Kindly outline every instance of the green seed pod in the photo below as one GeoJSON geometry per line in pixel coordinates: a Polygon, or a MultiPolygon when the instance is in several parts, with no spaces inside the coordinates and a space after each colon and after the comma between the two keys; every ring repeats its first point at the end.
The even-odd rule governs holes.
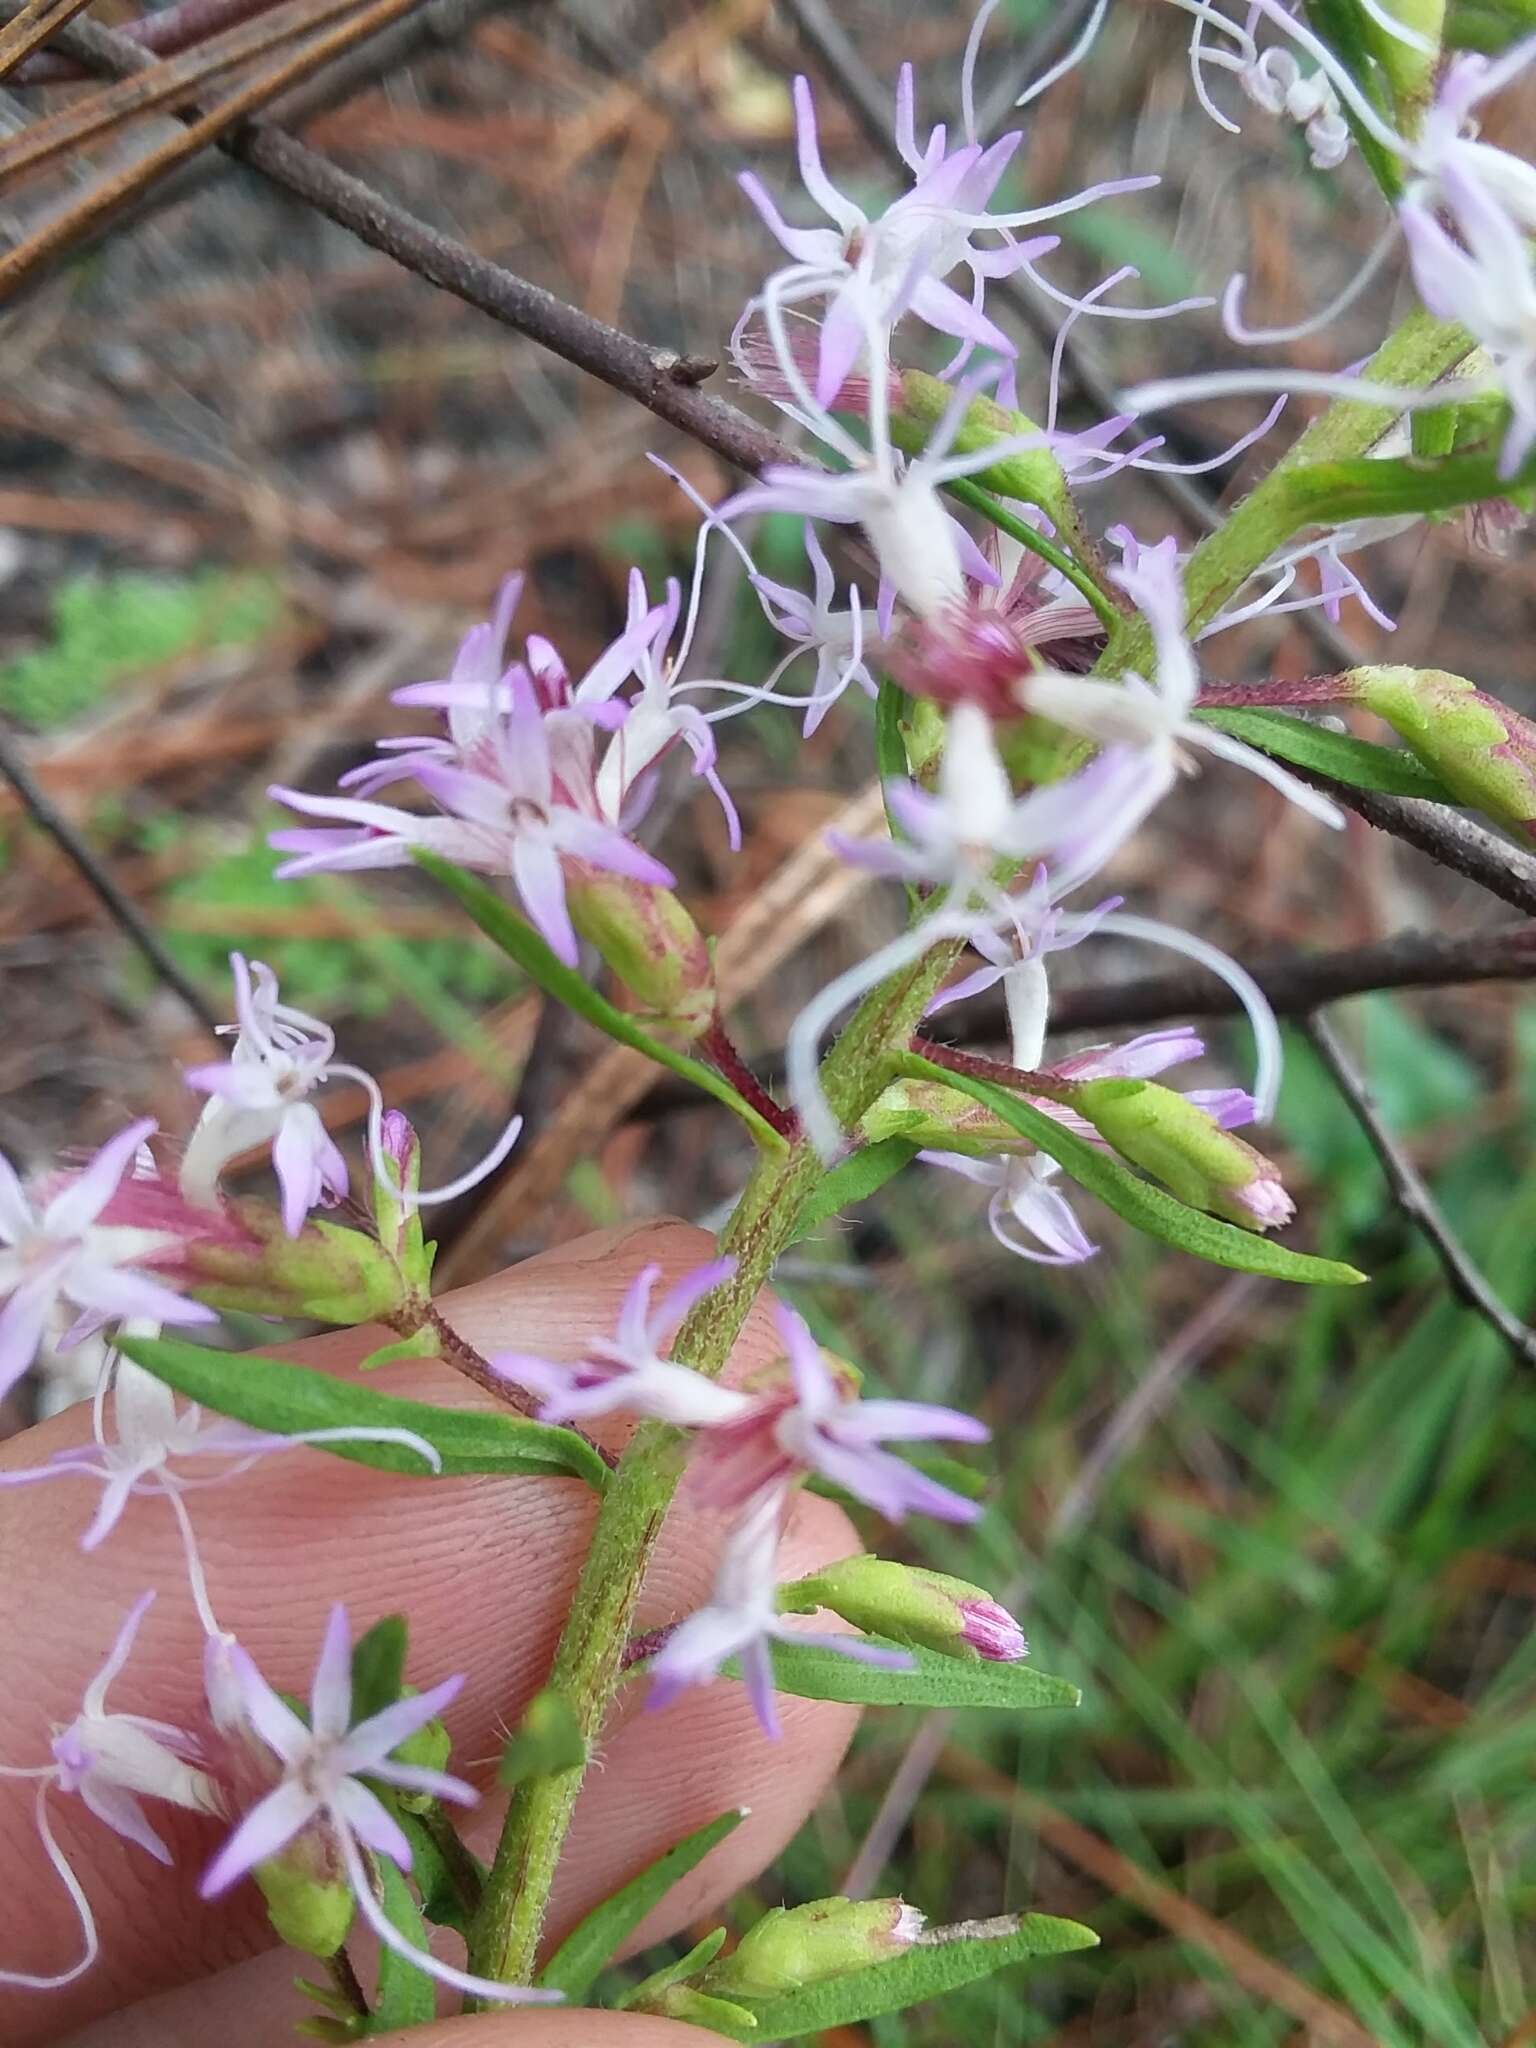
{"type": "Polygon", "coordinates": [[[768,1998],[878,1963],[909,1950],[923,1929],[923,1916],[899,1899],[853,1901],[835,1897],[791,1909],[774,1908],[753,1926],[734,1952],[711,1966],[700,1981],[704,1991],[728,1997],[768,1998]]]}
{"type": "Polygon", "coordinates": [[[1142,1080],[1108,1079],[1076,1084],[1070,1101],[1118,1154],[1162,1182],[1183,1202],[1260,1232],[1288,1222],[1295,1210],[1273,1164],[1258,1151],[1222,1128],[1209,1113],[1173,1090],[1142,1080]]]}
{"type": "Polygon", "coordinates": [[[1360,699],[1386,720],[1420,759],[1434,769],[1457,799],[1536,838],[1536,724],[1476,688],[1468,679],[1445,671],[1386,666],[1351,671],[1360,699]]]}
{"type": "Polygon", "coordinates": [[[574,928],[595,947],[614,976],[633,999],[646,1022],[690,1041],[707,1030],[718,1005],[711,950],[685,906],[672,891],[569,860],[565,864],[567,904],[574,928]]]}
{"type": "Polygon", "coordinates": [[[817,1573],[779,1588],[780,1610],[799,1614],[825,1607],[863,1630],[907,1646],[925,1648],[968,1661],[1017,1661],[1027,1654],[1027,1643],[1015,1619],[982,1589],[951,1576],[868,1555],[840,1560],[817,1573]]]}

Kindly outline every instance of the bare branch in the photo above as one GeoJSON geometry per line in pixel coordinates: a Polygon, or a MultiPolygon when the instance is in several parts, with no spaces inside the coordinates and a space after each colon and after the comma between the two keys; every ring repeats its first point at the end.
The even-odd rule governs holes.
{"type": "Polygon", "coordinates": [[[1419,1171],[1384,1122],[1369,1087],[1354,1066],[1322,1012],[1305,1019],[1302,1028],[1373,1148],[1395,1201],[1407,1220],[1430,1244],[1453,1293],[1492,1328],[1509,1350],[1526,1364],[1536,1366],[1536,1332],[1502,1303],[1456,1236],[1419,1171]]]}
{"type": "Polygon", "coordinates": [[[10,735],[0,729],[0,774],[10,783],[26,812],[55,842],[83,878],[107,912],[148,963],[158,980],[176,993],[197,1021],[212,1035],[220,1021],[195,983],[189,978],[131,898],[117,884],[100,858],[68,819],[58,810],[32,775],[10,735]]]}

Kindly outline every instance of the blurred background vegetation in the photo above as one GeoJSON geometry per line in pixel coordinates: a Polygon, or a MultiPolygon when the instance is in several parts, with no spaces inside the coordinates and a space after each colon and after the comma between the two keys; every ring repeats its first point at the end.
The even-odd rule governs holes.
{"type": "MultiPolygon", "coordinates": [[[[1302,1209],[1293,1240],[1366,1267],[1370,1288],[1308,1294],[1195,1266],[1090,1215],[1103,1255],[1065,1275],[1025,1266],[992,1243],[972,1190],[918,1170],[786,1262],[785,1291],[883,1390],[974,1405],[997,1431],[990,1509],[976,1533],[905,1532],[905,1555],[1014,1591],[1040,1665],[1082,1685],[1078,1714],[936,1722],[871,1715],[840,1787],[756,1894],[761,1905],[834,1891],[849,1870],[945,1919],[1027,1906],[1092,1923],[1105,1945],[852,2034],[835,2048],[937,2048],[946,2044],[1536,2043],[1532,1753],[1536,1380],[1447,1290],[1326,1073],[1293,1042],[1276,1144],[1302,1209]]],[[[195,195],[116,233],[5,314],[0,418],[0,717],[38,778],[221,1011],[231,946],[265,957],[424,1128],[439,1179],[476,1154],[518,1094],[530,1131],[504,1177],[445,1221],[444,1271],[458,1281],[614,1218],[667,1211],[707,1220],[741,1180],[743,1149],[716,1111],[675,1100],[538,1004],[499,956],[410,878],[273,883],[271,781],[321,786],[408,720],[388,690],[442,669],[509,569],[529,572],[517,629],[550,632],[579,663],[621,622],[626,564],[687,575],[693,515],[643,453],[655,447],[712,496],[730,481],[708,456],[228,165],[195,195]]],[[[781,188],[792,169],[786,78],[808,59],[790,13],[763,0],[483,0],[454,14],[448,44],[309,123],[310,141],[487,254],[662,345],[716,354],[770,252],[730,179],[748,161],[781,188]]],[[[1350,274],[1377,232],[1365,176],[1310,173],[1299,137],[1246,108],[1241,140],[1212,131],[1191,104],[1181,15],[1143,0],[1118,7],[1093,59],[1030,112],[1014,193],[1047,197],[1131,168],[1162,173],[1159,191],[1072,217],[1052,274],[1075,286],[1134,262],[1147,305],[1250,272],[1254,318],[1296,320],[1350,274]]],[[[205,1056],[184,1008],[123,943],[69,864],[0,787],[0,1145],[26,1165],[117,1128],[128,1105],[188,1127],[174,1062],[205,1056]]],[[[769,1059],[804,996],[897,925],[901,907],[818,856],[820,828],[870,800],[871,716],[849,697],[807,746],[786,713],[753,714],[721,735],[748,836],[739,860],[685,776],[662,790],[667,852],[722,947],[744,1042],[769,1059]]],[[[1134,902],[1252,957],[1293,946],[1348,947],[1406,929],[1466,933],[1508,914],[1355,819],[1334,844],[1251,780],[1213,769],[1162,812],[1110,878],[1134,902]]],[[[1536,1026],[1518,985],[1355,1000],[1333,1014],[1383,1109],[1495,1290],[1520,1314],[1536,1306],[1536,1026]]],[[[1375,549],[1366,571],[1399,631],[1345,614],[1353,649],[1458,669],[1532,711],[1530,546],[1491,556],[1450,524],[1375,549]]],[[[834,11],[883,79],[910,53],[932,116],[947,112],[969,10],[860,0],[834,11]]],[[[757,677],[775,651],[727,556],[706,577],[699,672],[757,677]]],[[[1170,325],[1100,322],[1091,346],[1117,380],[1210,361],[1216,329],[1200,315],[1170,325]]],[[[1222,674],[1302,673],[1320,664],[1303,626],[1277,618],[1209,646],[1222,674]]],[[[1010,0],[989,42],[983,92],[1023,81],[1053,0],[1010,0]]],[[[833,175],[874,196],[885,175],[833,94],[821,95],[833,175]]],[[[1116,479],[1092,509],[1151,538],[1183,527],[1147,479],[1116,479]]],[[[1364,354],[1394,300],[1392,279],[1299,360],[1332,365],[1364,354]]],[[[1134,975],[1145,957],[1111,941],[1063,958],[1063,982],[1134,975]]],[[[57,206],[79,166],[5,197],[10,231],[57,206]]],[[[768,521],[756,542],[769,573],[793,573],[798,537],[768,521]]],[[[1251,419],[1214,406],[1191,423],[1213,451],[1251,419]]],[[[1243,1071],[1242,1034],[1215,1028],[1211,1077],[1243,1071]]],[[[355,1144],[364,1104],[340,1089],[326,1110],[355,1144]]],[[[118,166],[158,132],[148,123],[101,146],[118,166]]],[[[1044,404],[1045,361],[1026,343],[1026,403],[1044,404]]],[[[9,128],[37,104],[19,87],[0,93],[9,128]]]]}

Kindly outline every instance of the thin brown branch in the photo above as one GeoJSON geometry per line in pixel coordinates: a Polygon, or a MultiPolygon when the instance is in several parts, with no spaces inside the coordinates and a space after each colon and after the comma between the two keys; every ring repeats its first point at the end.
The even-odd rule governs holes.
{"type": "Polygon", "coordinates": [[[0,775],[10,784],[27,815],[53,839],[97,897],[114,922],[145,959],[159,981],[178,996],[191,1014],[212,1035],[216,1034],[220,1020],[194,981],[185,972],[131,898],[121,889],[95,851],[42,790],[10,736],[0,730],[0,775]]]}
{"type": "Polygon", "coordinates": [[[1322,1012],[1307,1017],[1302,1028],[1374,1151],[1395,1201],[1405,1218],[1429,1243],[1455,1296],[1487,1323],[1509,1350],[1525,1364],[1536,1366],[1536,1332],[1503,1304],[1457,1237],[1419,1171],[1385,1123],[1370,1088],[1357,1070],[1322,1012]]]}
{"type": "MultiPolygon", "coordinates": [[[[183,0],[181,4],[121,25],[118,32],[147,52],[163,58],[185,51],[240,23],[268,10],[275,0],[183,0]]],[[[90,67],[55,51],[37,53],[24,62],[9,81],[13,89],[79,81],[93,76],[90,67]]]]}
{"type": "Polygon", "coordinates": [[[33,52],[86,5],[89,0],[26,0],[26,2],[0,30],[0,80],[4,79],[33,52]]]}
{"type": "MultiPolygon", "coordinates": [[[[1325,952],[1288,952],[1243,963],[1279,1015],[1301,1015],[1323,1003],[1380,990],[1447,987],[1536,976],[1536,924],[1509,924],[1459,938],[1410,932],[1371,944],[1325,952]]],[[[1164,1019],[1236,1014],[1242,1007],[1235,993],[1213,975],[1194,967],[1141,977],[1118,985],[1069,989],[1052,998],[1052,1030],[1071,1031],[1156,1022],[1164,1019]]]]}
{"type": "Polygon", "coordinates": [[[1460,874],[1527,915],[1536,917],[1536,858],[1458,812],[1441,804],[1358,789],[1291,763],[1287,771],[1326,793],[1378,829],[1417,848],[1441,866],[1460,874]]]}
{"type": "MultiPolygon", "coordinates": [[[[420,0],[378,0],[338,28],[313,40],[285,62],[262,74],[205,112],[196,112],[185,130],[136,160],[125,171],[90,188],[78,203],[49,220],[0,257],[0,306],[9,302],[25,282],[44,271],[132,203],[137,196],[228,133],[250,115],[365,38],[420,4],[420,0]]],[[[143,54],[130,44],[136,58],[143,54]]]]}
{"type": "Polygon", "coordinates": [[[248,62],[358,9],[361,0],[288,0],[243,23],[174,59],[163,61],[32,122],[0,143],[0,179],[10,179],[143,114],[191,101],[201,87],[248,62]]]}

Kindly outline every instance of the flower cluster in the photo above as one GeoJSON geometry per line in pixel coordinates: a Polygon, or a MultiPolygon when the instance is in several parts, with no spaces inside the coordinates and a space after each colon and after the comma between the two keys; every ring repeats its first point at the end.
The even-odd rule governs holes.
{"type": "MultiPolygon", "coordinates": [[[[1325,326],[1401,247],[1425,310],[1462,323],[1479,348],[1402,387],[1368,373],[1228,371],[1139,387],[1103,418],[1063,425],[1063,354],[1079,321],[1160,318],[1216,303],[1126,304],[1127,266],[1073,293],[1052,275],[1058,218],[1157,183],[1131,174],[1028,208],[1005,199],[1024,131],[980,135],[975,81],[996,0],[983,0],[965,51],[958,126],[919,127],[914,68],[898,73],[892,141],[900,187],[882,208],[829,176],[811,83],[792,85],[797,193],[743,173],[740,189],[774,247],[730,339],[741,380],[796,436],[794,452],[715,505],[675,476],[700,513],[692,576],[654,590],[631,570],[623,626],[583,669],[536,631],[512,639],[523,583],[511,576],[443,673],[393,693],[430,730],[384,739],[329,792],[271,791],[304,821],[272,835],[286,876],[451,863],[501,885],[511,906],[464,874],[454,884],[544,991],[734,1107],[764,1154],[737,1257],[716,1257],[658,1295],[659,1266],[635,1277],[611,1331],[592,1331],[575,1357],[461,1351],[480,1386],[539,1416],[514,1434],[602,1469],[583,1427],[619,1415],[721,1537],[706,1603],[608,1661],[647,1669],[653,1705],[732,1670],[772,1736],[777,1681],[809,1647],[896,1671],[932,1654],[1010,1664],[1027,1654],[1018,1622],[980,1588],[868,1555],[783,1584],[780,1545],[800,1489],[813,1483],[892,1523],[916,1513],[963,1525],[982,1510],[900,1446],[984,1442],[987,1425],[959,1409],[862,1395],[860,1374],[780,1307],[776,1358],[743,1382],[716,1371],[770,1266],[853,1151],[880,1145],[982,1188],[997,1242],[1028,1261],[1072,1268],[1099,1251],[1063,1183],[1122,1191],[1132,1169],[1172,1191],[1125,1213],[1203,1210],[1192,1237],[1240,1266],[1295,1258],[1254,1240],[1295,1213],[1275,1167],[1233,1132],[1272,1117],[1281,1078],[1280,1032],[1255,980],[1211,942],[1106,893],[1117,858],[1187,776],[1242,770],[1252,800],[1337,829],[1344,814],[1306,778],[1225,729],[1201,679],[1205,640],[1255,617],[1355,603],[1390,628],[1355,559],[1422,516],[1395,503],[1276,527],[1220,580],[1168,535],[1089,518],[1095,491],[1126,471],[1207,470],[1269,435],[1291,392],[1369,400],[1398,421],[1430,405],[1452,415],[1443,450],[1484,439],[1516,501],[1536,437],[1536,169],[1477,135],[1478,110],[1536,60],[1536,42],[1449,62],[1378,0],[1361,0],[1394,92],[1375,92],[1287,0],[1251,0],[1241,17],[1185,0],[1193,92],[1224,129],[1232,90],[1300,130],[1313,168],[1333,172],[1351,151],[1390,160],[1388,232],[1340,301],[1294,331],[1245,326],[1241,275],[1221,295],[1224,331],[1244,345],[1325,326]],[[652,841],[661,779],[681,769],[718,804],[733,848],[743,836],[718,739],[726,721],[769,705],[791,710],[810,739],[851,689],[877,700],[887,832],[832,848],[907,904],[906,926],[817,989],[787,1028],[781,1103],[731,1044],[707,943],[652,841]],[[1110,939],[1173,949],[1227,982],[1256,1042],[1251,1086],[1168,1088],[1158,1078],[1206,1053],[1188,1025],[1065,1053],[1048,1050],[1056,956],[1110,939]],[[781,648],[759,681],[712,674],[696,647],[710,550],[729,550],[781,648]],[[1281,394],[1257,424],[1208,461],[1176,464],[1138,420],[1168,401],[1233,392],[1281,394]],[[994,986],[1007,1012],[1007,1061],[936,1047],[916,1026],[994,986]],[[823,1055],[835,1026],[877,988],[878,1042],[853,1083],[823,1055]],[[1000,291],[1033,293],[1058,327],[1039,376],[1012,339],[1000,291]],[[753,551],[757,515],[786,515],[803,540],[805,576],[767,575],[753,551]],[[859,1633],[803,1628],[827,1611],[859,1633]],[[606,970],[621,1002],[582,984],[606,970]]],[[[229,1056],[185,1071],[197,1106],[178,1145],[137,1119],[86,1159],[23,1177],[0,1158],[0,1396],[50,1347],[105,1338],[89,1443],[3,1475],[6,1486],[82,1480],[100,1489],[82,1548],[107,1543],[133,1502],[160,1501],[175,1521],[205,1645],[202,1703],[185,1727],[109,1706],[155,1594],[135,1602],[72,1720],[6,1775],[35,1782],[37,1838],[80,1915],[84,1954],[56,1977],[0,1970],[16,1986],[68,1983],[95,1959],[94,1918],[49,1815],[68,1796],[141,1852],[166,1861],[188,1828],[219,1826],[202,1895],[254,1878],[286,1940],[332,1957],[359,1912],[382,1943],[468,1997],[539,1999],[442,1962],[404,1936],[386,1898],[412,1864],[412,1801],[473,1804],[438,1722],[460,1680],[357,1704],[348,1616],[332,1609],[306,1708],[275,1690],[216,1614],[186,1497],[296,1443],[386,1449],[395,1468],[443,1469],[424,1411],[276,1432],[211,1414],[118,1350],[237,1311],[393,1331],[388,1357],[446,1355],[419,1212],[469,1190],[509,1154],[518,1118],[469,1172],[423,1191],[417,1137],[323,1022],[286,1002],[269,967],[234,955],[229,1056]],[[331,1134],[326,1090],[360,1086],[368,1113],[362,1177],[331,1134]],[[236,1196],[230,1176],[256,1158],[270,1165],[273,1198],[236,1196]],[[195,1817],[162,1833],[158,1806],[195,1817]]],[[[1460,677],[1385,669],[1318,681],[1388,717],[1449,790],[1531,830],[1536,752],[1526,727],[1460,677]]],[[[1099,0],[1074,45],[1020,104],[1084,58],[1109,13],[1099,0]]],[[[768,1936],[718,1975],[739,1989],[768,1979],[768,1936]]],[[[1401,423],[1355,452],[1391,459],[1420,443],[1401,423]]],[[[583,1750],[609,1702],[584,1699],[583,1750]]]]}

